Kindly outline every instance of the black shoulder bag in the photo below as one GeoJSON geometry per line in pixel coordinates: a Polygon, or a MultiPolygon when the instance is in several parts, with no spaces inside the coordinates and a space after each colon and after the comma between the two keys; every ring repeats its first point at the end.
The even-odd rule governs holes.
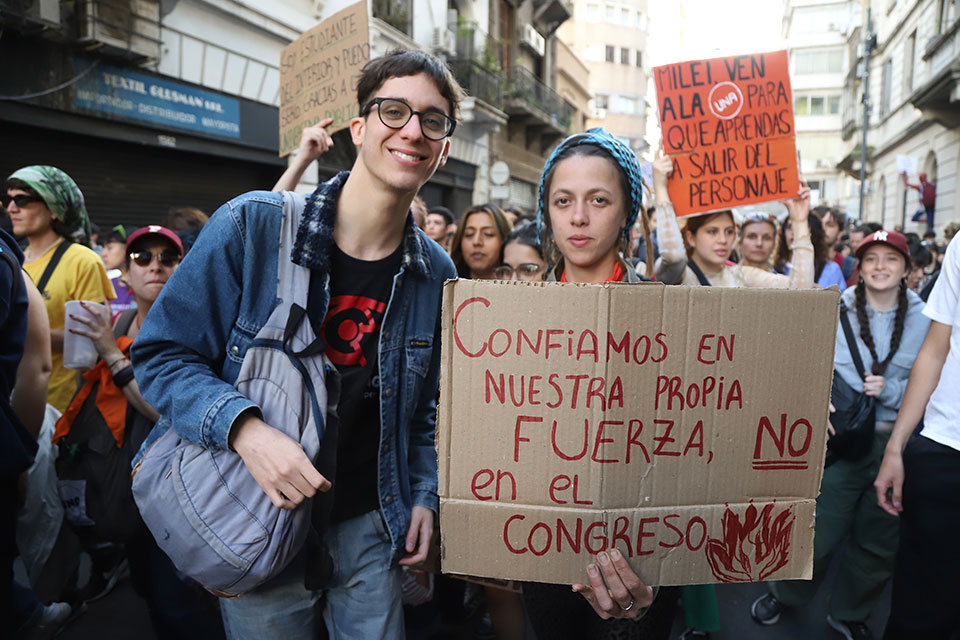
{"type": "MultiPolygon", "coordinates": [[[[852,388],[835,370],[831,394],[831,401],[835,409],[829,418],[836,434],[829,437],[825,466],[828,466],[840,459],[853,460],[861,459],[871,451],[875,431],[876,399],[852,388]]],[[[848,316],[848,311],[845,305],[841,302],[840,313],[840,320],[855,367],[862,379],[865,375],[864,366],[848,316]]]]}
{"type": "Polygon", "coordinates": [[[710,282],[703,272],[695,262],[694,260],[688,258],[687,266],[693,271],[699,282],[703,286],[711,286],[710,282]]]}

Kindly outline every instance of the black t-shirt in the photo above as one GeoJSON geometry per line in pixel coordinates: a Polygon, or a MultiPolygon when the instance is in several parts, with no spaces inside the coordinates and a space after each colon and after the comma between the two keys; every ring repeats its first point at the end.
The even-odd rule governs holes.
{"type": "Polygon", "coordinates": [[[326,353],[341,374],[341,395],[338,407],[340,425],[335,478],[333,482],[333,504],[330,518],[332,522],[339,522],[379,508],[378,477],[378,457],[380,433],[380,415],[378,346],[382,322],[392,290],[393,278],[400,268],[402,251],[400,247],[388,257],[375,261],[357,260],[334,246],[331,263],[329,306],[325,317],[319,322],[322,280],[318,278],[311,278],[308,306],[308,314],[315,327],[320,326],[320,334],[327,346],[326,353]]]}

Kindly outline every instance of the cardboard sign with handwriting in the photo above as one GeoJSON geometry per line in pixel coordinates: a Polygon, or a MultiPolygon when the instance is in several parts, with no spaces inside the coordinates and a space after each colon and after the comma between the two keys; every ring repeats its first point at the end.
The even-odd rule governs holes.
{"type": "Polygon", "coordinates": [[[333,122],[327,129],[331,134],[347,126],[351,118],[357,116],[356,85],[360,71],[370,56],[367,3],[359,2],[338,12],[305,33],[282,51],[280,67],[279,154],[282,158],[298,147],[302,130],[325,118],[333,118],[333,122]]]}
{"type": "Polygon", "coordinates": [[[773,290],[616,284],[590,285],[460,280],[445,284],[442,325],[442,374],[438,426],[441,562],[445,572],[504,579],[565,583],[586,582],[585,568],[596,553],[616,546],[648,584],[668,585],[811,578],[815,504],[822,476],[839,294],[834,290],[773,290]]]}
{"type": "Polygon", "coordinates": [[[789,59],[786,50],[678,63],[655,67],[653,71],[657,94],[658,114],[665,153],[674,159],[674,171],[668,183],[668,191],[678,216],[723,210],[736,206],[772,201],[797,196],[799,180],[792,95],[789,74],[789,59]]]}

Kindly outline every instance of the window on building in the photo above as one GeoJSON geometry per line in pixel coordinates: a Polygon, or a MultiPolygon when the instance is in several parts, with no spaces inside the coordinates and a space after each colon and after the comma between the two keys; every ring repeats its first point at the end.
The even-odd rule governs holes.
{"type": "Polygon", "coordinates": [[[815,95],[806,94],[802,95],[795,95],[794,102],[795,114],[799,116],[812,115],[835,115],[840,113],[841,97],[839,94],[824,95],[815,95]]]}
{"type": "Polygon", "coordinates": [[[621,48],[620,55],[620,63],[625,65],[629,65],[631,56],[631,50],[627,48],[621,48]]]}
{"type": "Polygon", "coordinates": [[[637,102],[636,98],[625,96],[621,96],[617,95],[615,102],[615,110],[617,113],[628,114],[633,114],[637,113],[637,102]]]}
{"type": "Polygon", "coordinates": [[[620,8],[620,24],[625,26],[629,26],[632,24],[631,17],[631,13],[630,9],[624,8],[620,8]]]}
{"type": "Polygon", "coordinates": [[[916,58],[916,50],[917,32],[915,29],[906,39],[904,44],[903,73],[903,80],[905,92],[909,94],[913,90],[914,74],[914,70],[916,58]]]}
{"type": "Polygon", "coordinates": [[[638,10],[636,16],[637,14],[637,19],[636,26],[638,29],[645,30],[647,27],[647,16],[642,11],[638,10]]]}
{"type": "Polygon", "coordinates": [[[603,109],[605,110],[609,108],[609,96],[605,94],[597,94],[594,99],[594,107],[597,109],[603,109]]]}
{"type": "Polygon", "coordinates": [[[597,4],[586,4],[586,20],[592,22],[600,22],[600,6],[597,4]]]}
{"type": "Polygon", "coordinates": [[[590,62],[603,62],[605,53],[604,45],[596,44],[591,44],[586,47],[584,51],[584,60],[590,62]]]}
{"type": "Polygon", "coordinates": [[[614,6],[609,4],[605,6],[605,21],[609,23],[616,23],[616,10],[614,6]]]}
{"type": "Polygon", "coordinates": [[[605,50],[605,62],[615,62],[615,47],[610,45],[606,45],[605,50]]]}
{"type": "Polygon", "coordinates": [[[642,51],[637,49],[636,54],[636,66],[638,67],[642,67],[642,51]]]}
{"type": "Polygon", "coordinates": [[[937,33],[940,34],[947,31],[958,17],[958,0],[939,0],[940,3],[938,17],[938,25],[937,33]]]}
{"type": "Polygon", "coordinates": [[[881,86],[881,95],[879,109],[879,114],[882,119],[890,113],[892,98],[892,80],[893,62],[891,58],[884,62],[882,69],[881,86]]]}
{"type": "Polygon", "coordinates": [[[799,74],[834,73],[841,73],[843,70],[843,49],[828,49],[809,51],[794,51],[794,73],[799,74]]]}

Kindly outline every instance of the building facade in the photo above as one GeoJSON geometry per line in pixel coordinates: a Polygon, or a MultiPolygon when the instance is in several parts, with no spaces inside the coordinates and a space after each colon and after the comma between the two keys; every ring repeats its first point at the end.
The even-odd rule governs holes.
{"type": "MultiPolygon", "coordinates": [[[[870,121],[867,146],[868,196],[863,219],[878,222],[889,228],[899,226],[908,231],[922,232],[926,230],[925,220],[913,221],[914,213],[921,207],[918,192],[904,185],[901,169],[908,168],[908,181],[916,185],[918,173],[926,173],[928,181],[936,183],[937,194],[935,226],[939,231],[946,222],[960,218],[960,202],[957,191],[960,173],[960,13],[957,0],[881,0],[870,5],[877,42],[870,63],[870,121]]],[[[844,110],[844,136],[850,152],[846,167],[859,165],[859,135],[862,124],[861,108],[844,110]]],[[[852,68],[847,80],[846,99],[852,105],[862,92],[862,84],[852,68]]],[[[864,59],[861,55],[860,64],[862,77],[864,59]]],[[[860,30],[866,32],[866,18],[860,30]]]]}
{"type": "Polygon", "coordinates": [[[811,187],[813,205],[824,204],[838,207],[850,216],[857,217],[859,182],[837,167],[847,152],[841,133],[843,125],[843,95],[847,69],[856,62],[856,53],[848,51],[848,39],[860,25],[861,4],[854,0],[787,0],[785,7],[782,34],[788,45],[796,127],[796,138],[801,174],[811,187]]]}
{"type": "Polygon", "coordinates": [[[647,57],[647,33],[649,22],[646,0],[574,0],[574,18],[560,27],[560,37],[587,66],[589,73],[589,89],[593,99],[593,107],[587,121],[587,127],[601,126],[626,141],[639,156],[649,149],[647,138],[647,93],[649,73],[647,57]]]}

